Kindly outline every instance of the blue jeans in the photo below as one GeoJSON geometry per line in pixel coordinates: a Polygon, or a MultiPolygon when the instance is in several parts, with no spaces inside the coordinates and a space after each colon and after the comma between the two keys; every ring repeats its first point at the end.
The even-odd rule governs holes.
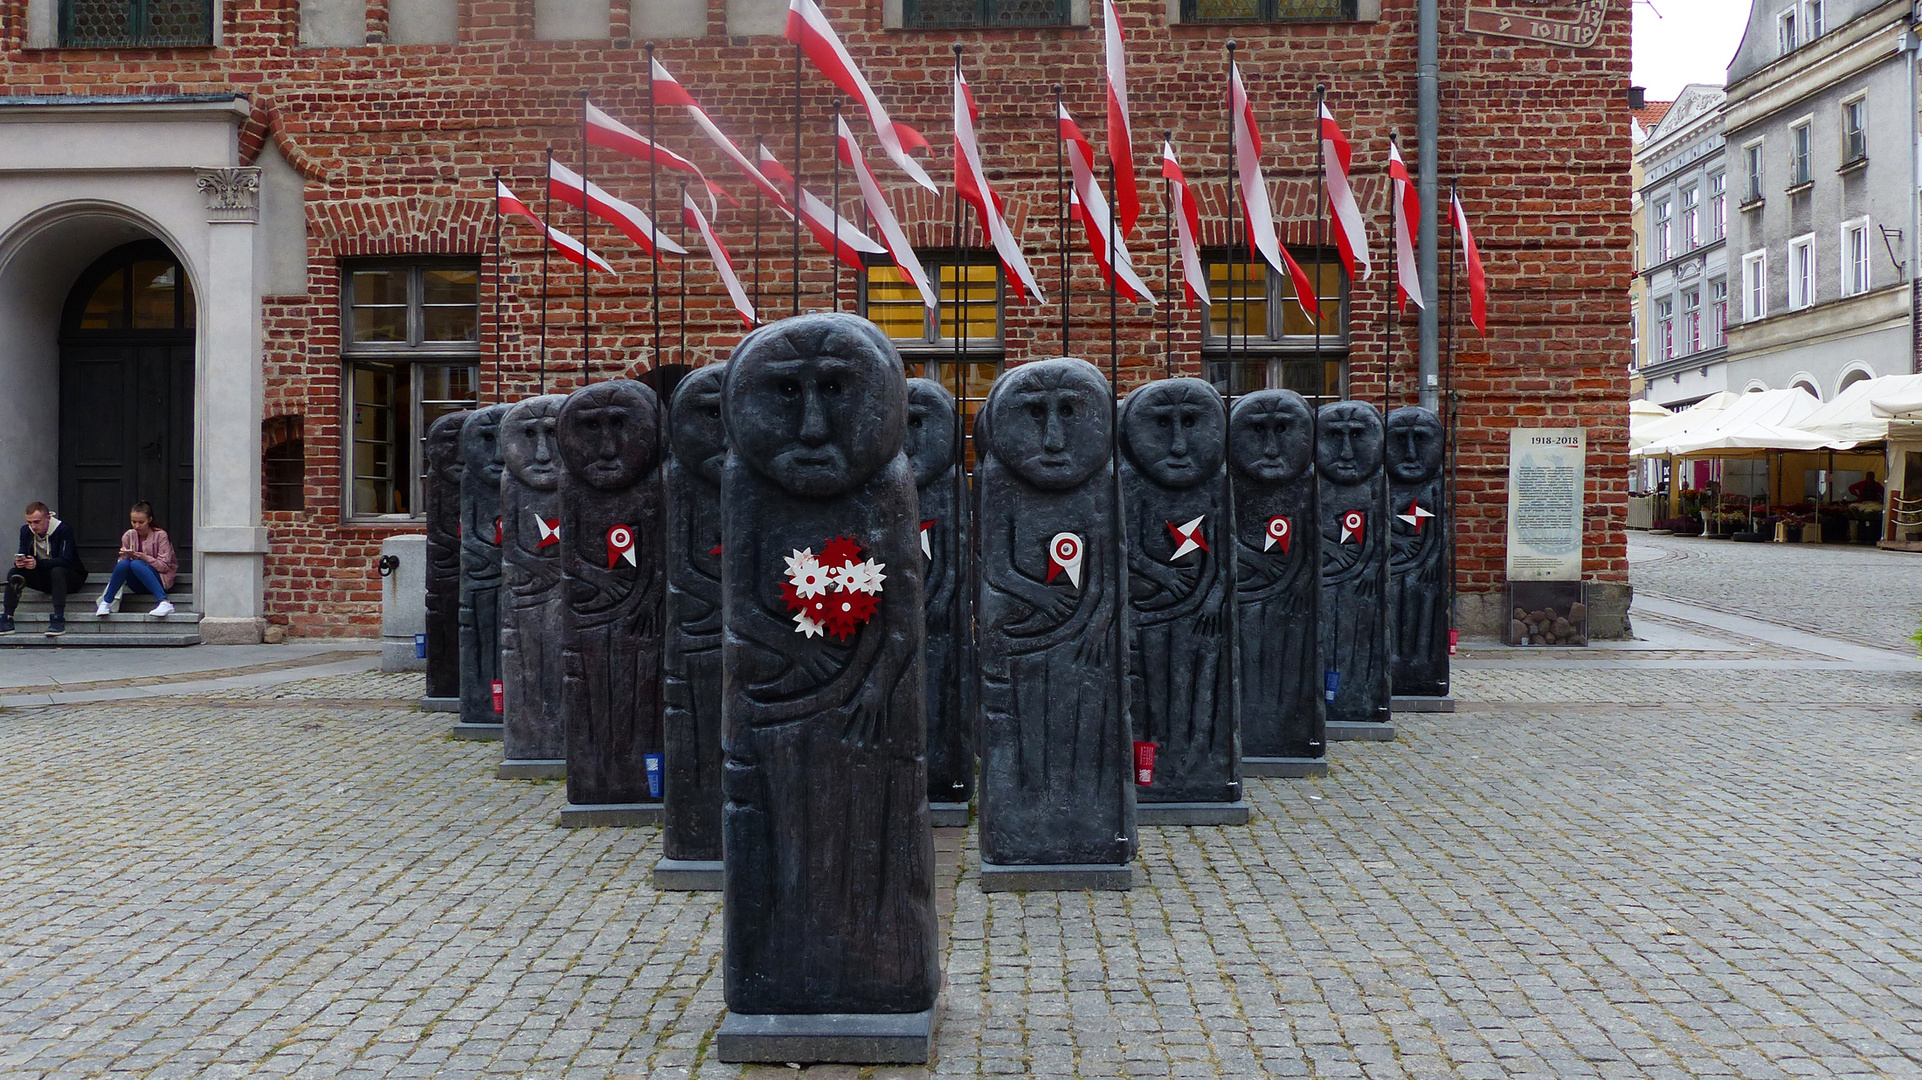
{"type": "Polygon", "coordinates": [[[105,594],[106,599],[110,604],[117,598],[123,585],[129,584],[130,577],[132,584],[162,601],[167,600],[167,594],[157,574],[151,566],[142,561],[131,559],[122,559],[116,565],[111,575],[105,594]]]}

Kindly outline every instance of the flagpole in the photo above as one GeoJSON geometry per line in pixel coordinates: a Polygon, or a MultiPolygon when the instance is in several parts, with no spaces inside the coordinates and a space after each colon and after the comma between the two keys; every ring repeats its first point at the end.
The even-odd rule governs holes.
{"type": "Polygon", "coordinates": [[[1456,183],[1450,182],[1450,249],[1447,309],[1448,332],[1443,368],[1443,403],[1447,411],[1448,495],[1449,515],[1447,532],[1449,552],[1449,625],[1452,647],[1459,626],[1457,610],[1457,550],[1456,533],[1459,521],[1456,503],[1458,488],[1458,458],[1457,435],[1458,405],[1452,385],[1452,366],[1455,343],[1456,263],[1460,245],[1459,227],[1456,215],[1459,199],[1456,183]]]}
{"type": "MultiPolygon", "coordinates": [[[[760,185],[753,185],[755,194],[754,235],[754,255],[753,292],[754,324],[758,327],[761,321],[761,249],[763,217],[762,194],[760,185]]],[[[757,149],[756,162],[763,160],[764,142],[757,134],[756,143],[757,149]]]]}
{"type": "MultiPolygon", "coordinates": [[[[964,549],[961,523],[970,519],[971,507],[966,498],[965,420],[964,375],[967,353],[968,271],[965,216],[960,184],[961,156],[957,147],[955,167],[953,244],[957,255],[953,267],[957,289],[953,371],[955,407],[953,503],[949,525],[951,564],[955,591],[968,587],[967,603],[954,603],[949,630],[959,639],[963,634],[972,635],[971,620],[962,612],[971,611],[973,602],[971,549],[964,549]],[[970,571],[964,583],[962,570],[970,571]]],[[[961,663],[954,663],[952,694],[957,714],[963,708],[966,674],[961,663]]],[[[958,42],[952,44],[957,87],[960,83],[963,45],[958,42]]],[[[941,299],[938,265],[935,283],[937,302],[941,299]]],[[[940,312],[937,306],[935,331],[938,339],[940,312]]]]}
{"type": "Polygon", "coordinates": [[[832,306],[830,310],[838,313],[840,309],[840,296],[839,287],[840,277],[839,226],[840,222],[839,201],[840,154],[839,150],[841,99],[835,98],[832,107],[834,123],[831,145],[834,149],[831,162],[832,172],[830,209],[832,217],[833,242],[830,260],[833,272],[832,306]]]}
{"type": "Polygon", "coordinates": [[[654,87],[653,66],[654,43],[650,40],[643,45],[650,73],[648,102],[649,188],[650,246],[654,249],[650,262],[650,291],[653,331],[653,347],[652,366],[658,368],[661,362],[661,339],[662,331],[660,311],[658,222],[657,161],[658,150],[656,120],[656,95],[654,87]]]}
{"type": "Polygon", "coordinates": [[[546,375],[548,308],[549,267],[552,245],[551,233],[552,165],[553,153],[550,145],[546,152],[548,181],[544,198],[543,215],[543,249],[539,362],[540,392],[543,396],[546,392],[546,375]]]}
{"type": "Polygon", "coordinates": [[[794,47],[794,84],[793,107],[794,135],[793,187],[794,191],[792,207],[794,214],[793,227],[792,314],[798,316],[801,311],[801,216],[804,211],[802,196],[803,163],[802,158],[802,125],[801,104],[803,72],[802,68],[803,56],[801,45],[797,42],[794,47]]]}
{"type": "Polygon", "coordinates": [[[583,290],[582,359],[582,387],[591,382],[591,297],[590,260],[586,254],[591,251],[589,231],[590,226],[589,201],[588,92],[584,89],[580,92],[582,141],[581,150],[582,202],[581,244],[583,248],[582,271],[583,290]]]}
{"type": "Polygon", "coordinates": [[[1110,341],[1110,372],[1114,390],[1119,395],[1118,368],[1118,331],[1117,290],[1119,257],[1117,251],[1118,215],[1116,205],[1118,186],[1115,166],[1110,155],[1108,194],[1109,211],[1108,234],[1108,297],[1110,341]]]}
{"type": "Polygon", "coordinates": [[[495,170],[493,174],[496,186],[493,202],[494,212],[493,242],[496,267],[493,302],[494,358],[494,397],[497,403],[500,399],[502,331],[501,322],[501,292],[504,281],[504,263],[501,242],[502,218],[500,211],[500,191],[501,183],[499,170],[495,170]]]}
{"type": "MultiPolygon", "coordinates": [[[[686,300],[687,296],[686,275],[688,259],[684,254],[678,261],[679,296],[678,309],[679,350],[677,360],[683,365],[687,364],[686,300]]],[[[680,184],[681,203],[682,209],[679,237],[680,246],[686,250],[687,233],[686,220],[686,183],[684,179],[680,184]]]]}
{"type": "Polygon", "coordinates": [[[1070,343],[1071,312],[1069,280],[1070,276],[1068,222],[1068,197],[1065,189],[1063,151],[1064,137],[1060,129],[1060,118],[1063,106],[1063,85],[1053,84],[1056,107],[1057,151],[1056,171],[1057,179],[1058,237],[1061,289],[1061,356],[1071,356],[1070,343]]]}
{"type": "MultiPolygon", "coordinates": [[[[1319,294],[1323,276],[1326,235],[1326,177],[1325,144],[1321,129],[1325,98],[1326,86],[1319,83],[1316,88],[1316,104],[1314,126],[1316,153],[1316,176],[1317,208],[1316,231],[1316,270],[1313,285],[1316,294],[1313,319],[1315,326],[1314,355],[1317,386],[1321,388],[1323,398],[1327,396],[1325,368],[1322,357],[1322,320],[1319,294]]],[[[1339,389],[1341,398],[1347,398],[1347,382],[1344,378],[1339,389]]]]}
{"type": "MultiPolygon", "coordinates": [[[[1174,373],[1173,323],[1174,317],[1173,221],[1175,190],[1173,180],[1164,178],[1164,296],[1167,307],[1164,313],[1164,377],[1172,378],[1174,373]]],[[[1172,131],[1164,128],[1164,146],[1171,146],[1172,131]]]]}
{"type": "MultiPolygon", "coordinates": [[[[1384,423],[1391,406],[1391,384],[1397,308],[1400,297],[1398,260],[1395,283],[1384,290],[1385,333],[1382,412],[1384,423]]],[[[1387,211],[1388,215],[1388,234],[1392,249],[1398,241],[1398,234],[1395,227],[1396,199],[1394,184],[1391,178],[1387,211]]],[[[1390,136],[1391,149],[1395,147],[1395,140],[1390,136]]]]}
{"type": "MultiPolygon", "coordinates": [[[[1234,381],[1234,354],[1235,304],[1237,297],[1237,272],[1240,265],[1237,250],[1237,238],[1245,227],[1247,214],[1246,195],[1237,182],[1237,126],[1240,121],[1233,98],[1237,75],[1235,54],[1239,44],[1231,38],[1226,44],[1230,75],[1228,105],[1230,131],[1228,181],[1232,217],[1229,229],[1226,319],[1224,327],[1224,386],[1232,388],[1234,381]]],[[[1245,322],[1247,314],[1245,303],[1241,315],[1245,322]]]]}

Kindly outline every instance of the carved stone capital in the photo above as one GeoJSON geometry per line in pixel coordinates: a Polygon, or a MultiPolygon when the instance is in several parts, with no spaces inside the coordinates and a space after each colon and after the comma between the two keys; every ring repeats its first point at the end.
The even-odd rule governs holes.
{"type": "Polygon", "coordinates": [[[260,170],[257,166],[219,169],[196,169],[196,184],[205,197],[210,222],[257,222],[259,206],[260,170]]]}

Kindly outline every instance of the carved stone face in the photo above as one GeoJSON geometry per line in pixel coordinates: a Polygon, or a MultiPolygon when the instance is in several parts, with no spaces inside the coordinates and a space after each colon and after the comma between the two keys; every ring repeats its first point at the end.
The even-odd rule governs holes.
{"type": "Polygon", "coordinates": [[[458,484],[465,469],[460,452],[460,442],[465,420],[469,414],[464,410],[441,415],[431,424],[427,435],[425,452],[429,471],[442,481],[451,484],[458,484]]]}
{"type": "Polygon", "coordinates": [[[1445,438],[1440,419],[1432,410],[1416,407],[1403,407],[1390,413],[1385,423],[1386,463],[1391,479],[1397,483],[1412,484],[1425,482],[1439,473],[1443,461],[1445,438]]]}
{"type": "Polygon", "coordinates": [[[1121,419],[1123,446],[1131,461],[1156,484],[1168,488],[1189,488],[1215,475],[1223,461],[1226,418],[1222,399],[1213,386],[1199,379],[1181,378],[1148,383],[1130,394],[1122,406],[1121,419]]]}
{"type": "Polygon", "coordinates": [[[924,487],[938,477],[947,474],[954,461],[954,440],[958,424],[953,397],[942,385],[927,379],[917,378],[908,380],[908,417],[904,450],[912,466],[917,487],[924,487]]]}
{"type": "Polygon", "coordinates": [[[906,412],[906,381],[898,352],[882,332],[864,319],[836,313],[821,313],[783,320],[750,334],[735,350],[723,387],[723,420],[733,448],[750,466],[793,495],[814,498],[833,497],[855,488],[902,451],[906,412]]]}
{"type": "Polygon", "coordinates": [[[721,396],[726,367],[724,363],[705,366],[686,375],[675,389],[671,405],[670,440],[676,459],[712,484],[720,484],[726,452],[726,439],[721,414],[721,396]]]}
{"type": "Polygon", "coordinates": [[[1379,415],[1371,405],[1356,401],[1340,401],[1322,406],[1316,421],[1316,462],[1321,475],[1330,482],[1342,485],[1359,485],[1373,478],[1381,468],[1383,457],[1383,432],[1379,415]]]}
{"type": "Polygon", "coordinates": [[[1023,364],[1002,377],[991,392],[982,416],[993,415],[987,434],[991,450],[998,460],[1035,487],[1050,490],[1068,489],[1087,481],[1111,456],[1110,390],[1105,377],[1089,362],[1073,358],[1056,358],[1023,364]]]}
{"type": "Polygon", "coordinates": [[[566,398],[561,395],[545,395],[524,400],[512,406],[500,424],[501,457],[505,467],[519,483],[532,490],[551,491],[558,487],[562,464],[555,435],[559,411],[566,398]]]}
{"type": "Polygon", "coordinates": [[[619,380],[591,385],[568,396],[558,415],[557,429],[560,452],[568,472],[600,490],[621,490],[632,486],[657,463],[660,444],[660,407],[653,390],[638,382],[619,380]]]}
{"type": "Polygon", "coordinates": [[[1239,472],[1258,482],[1274,484],[1294,480],[1305,474],[1314,462],[1315,415],[1302,397],[1294,391],[1267,388],[1242,397],[1235,402],[1229,422],[1229,460],[1239,472]]]}
{"type": "Polygon", "coordinates": [[[503,473],[503,450],[499,437],[500,426],[510,406],[503,403],[487,406],[469,413],[461,428],[460,440],[461,456],[465,470],[478,470],[477,479],[491,486],[497,486],[503,473]]]}

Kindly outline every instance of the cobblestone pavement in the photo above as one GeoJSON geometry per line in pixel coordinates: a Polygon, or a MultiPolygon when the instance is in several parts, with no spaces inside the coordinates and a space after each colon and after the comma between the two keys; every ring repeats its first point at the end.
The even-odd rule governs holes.
{"type": "Polygon", "coordinates": [[[1922,554],[1860,546],[1747,543],[1631,532],[1628,551],[1631,584],[1637,593],[1651,592],[1882,648],[1904,648],[1922,620],[1922,554]]]}
{"type": "MultiPolygon", "coordinates": [[[[1760,647],[1715,670],[1567,665],[1457,671],[1463,712],[1399,717],[1397,742],[1333,744],[1328,778],[1251,782],[1249,828],[1142,829],[1146,885],[1126,894],[982,894],[971,840],[942,884],[951,895],[946,1017],[928,1068],[806,1069],[813,1080],[949,1077],[1901,1077],[1922,1075],[1922,839],[1914,782],[1922,752],[1922,670],[1862,672],[1836,663],[1789,671],[1760,647]]],[[[721,1017],[716,898],[652,891],[646,875],[660,853],[658,829],[556,829],[561,785],[493,780],[499,746],[447,739],[448,717],[413,712],[419,677],[365,672],[149,701],[0,711],[0,755],[12,779],[0,830],[0,1074],[5,1076],[777,1078],[794,1069],[720,1065],[710,1047],[721,1017]]]]}

